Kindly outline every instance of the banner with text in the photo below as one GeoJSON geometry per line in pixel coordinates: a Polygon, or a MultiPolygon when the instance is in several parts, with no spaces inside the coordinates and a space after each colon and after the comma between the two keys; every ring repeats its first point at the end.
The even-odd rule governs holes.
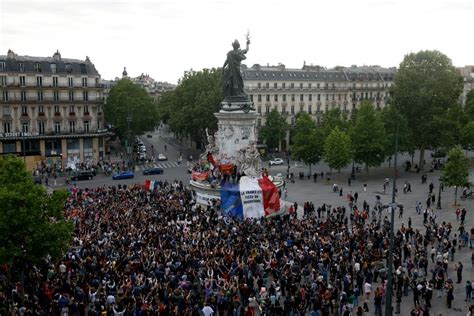
{"type": "Polygon", "coordinates": [[[243,218],[259,218],[265,215],[263,205],[263,197],[262,190],[259,185],[258,181],[259,180],[245,176],[240,179],[240,198],[242,203],[243,213],[243,218]]]}

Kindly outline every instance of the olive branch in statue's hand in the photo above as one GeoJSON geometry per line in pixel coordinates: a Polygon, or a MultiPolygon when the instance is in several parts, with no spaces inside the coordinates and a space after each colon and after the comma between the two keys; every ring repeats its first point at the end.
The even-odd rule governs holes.
{"type": "Polygon", "coordinates": [[[246,42],[248,46],[250,43],[250,36],[249,31],[248,29],[246,36],[246,42]]]}

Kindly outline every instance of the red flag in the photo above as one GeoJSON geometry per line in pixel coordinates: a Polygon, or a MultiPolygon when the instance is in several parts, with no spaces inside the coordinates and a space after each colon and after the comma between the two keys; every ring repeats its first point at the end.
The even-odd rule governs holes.
{"type": "Polygon", "coordinates": [[[151,183],[149,179],[146,179],[145,184],[145,188],[147,191],[150,190],[150,183],[151,183]]]}
{"type": "Polygon", "coordinates": [[[209,171],[203,172],[201,173],[193,170],[192,173],[192,180],[197,181],[206,181],[208,179],[209,175],[209,171]]]}
{"type": "Polygon", "coordinates": [[[277,187],[272,183],[268,177],[265,176],[261,179],[259,179],[259,185],[262,190],[263,196],[263,202],[264,206],[265,216],[267,216],[280,211],[280,198],[277,187]]]}
{"type": "Polygon", "coordinates": [[[212,154],[210,153],[208,153],[207,156],[208,163],[209,161],[214,167],[216,166],[216,162],[212,154]]]}

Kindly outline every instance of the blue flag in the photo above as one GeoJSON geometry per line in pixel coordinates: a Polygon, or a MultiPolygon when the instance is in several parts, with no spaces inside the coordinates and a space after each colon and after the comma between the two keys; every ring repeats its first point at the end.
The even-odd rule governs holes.
{"type": "Polygon", "coordinates": [[[242,204],[240,196],[239,184],[235,184],[228,182],[224,183],[226,184],[221,185],[221,208],[223,216],[229,216],[235,218],[243,219],[243,211],[242,204]]]}

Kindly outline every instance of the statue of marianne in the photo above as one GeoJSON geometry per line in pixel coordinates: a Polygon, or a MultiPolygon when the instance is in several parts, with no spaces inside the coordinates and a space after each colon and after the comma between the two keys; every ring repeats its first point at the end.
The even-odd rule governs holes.
{"type": "Polygon", "coordinates": [[[224,100],[227,101],[236,100],[246,101],[247,97],[244,91],[244,87],[243,82],[242,75],[240,71],[241,61],[246,59],[245,54],[249,51],[250,38],[248,33],[246,39],[246,49],[240,49],[240,45],[237,39],[232,43],[233,49],[227,53],[227,58],[223,66],[223,86],[224,100]]]}

